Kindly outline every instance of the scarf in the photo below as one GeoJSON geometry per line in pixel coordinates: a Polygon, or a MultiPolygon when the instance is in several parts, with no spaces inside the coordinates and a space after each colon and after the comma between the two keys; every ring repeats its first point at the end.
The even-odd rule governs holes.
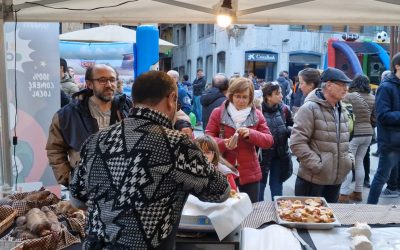
{"type": "Polygon", "coordinates": [[[251,107],[246,108],[241,110],[237,110],[234,105],[230,102],[228,105],[227,110],[228,113],[231,117],[236,127],[236,129],[240,128],[243,123],[244,122],[245,122],[250,113],[251,109],[251,107]]]}

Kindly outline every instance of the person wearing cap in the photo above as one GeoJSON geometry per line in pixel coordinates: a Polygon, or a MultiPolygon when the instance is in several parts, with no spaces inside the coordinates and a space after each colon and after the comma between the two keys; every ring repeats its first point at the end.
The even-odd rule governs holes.
{"type": "Polygon", "coordinates": [[[321,88],[315,89],[308,94],[304,104],[300,107],[295,116],[294,123],[290,139],[290,147],[293,153],[299,159],[299,168],[295,185],[295,196],[322,196],[329,202],[337,202],[341,185],[354,164],[353,156],[349,150],[349,140],[350,136],[348,119],[341,101],[347,93],[348,85],[352,81],[341,70],[334,68],[328,68],[321,74],[321,88]]]}
{"type": "MultiPolygon", "coordinates": [[[[369,204],[377,204],[383,187],[388,180],[392,169],[400,167],[400,159],[400,53],[396,53],[391,62],[392,72],[383,79],[377,90],[375,102],[376,106],[377,126],[377,134],[378,148],[380,153],[378,167],[372,182],[367,202],[369,204]]],[[[394,190],[393,195],[395,195],[396,190],[394,190]]]]}

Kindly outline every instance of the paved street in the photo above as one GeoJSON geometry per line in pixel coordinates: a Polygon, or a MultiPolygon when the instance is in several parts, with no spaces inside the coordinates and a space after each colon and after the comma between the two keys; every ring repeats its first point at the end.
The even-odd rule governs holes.
{"type": "MultiPolygon", "coordinates": [[[[283,190],[283,195],[286,196],[293,196],[294,194],[294,186],[296,178],[296,174],[298,169],[298,163],[294,156],[293,158],[294,168],[294,173],[291,178],[290,178],[284,183],[283,190]]],[[[378,158],[371,155],[370,157],[371,163],[370,179],[372,183],[372,180],[377,168],[378,162],[378,158]]],[[[378,205],[379,204],[400,204],[400,197],[396,197],[398,198],[380,198],[378,205]]],[[[369,189],[364,187],[363,194],[363,201],[360,203],[366,203],[367,197],[368,197],[369,189]]],[[[265,191],[265,200],[271,200],[271,196],[269,188],[269,186],[268,185],[265,191]]],[[[196,137],[203,134],[200,127],[196,127],[195,131],[195,135],[196,137]]],[[[376,144],[371,147],[371,153],[376,151],[376,144]]],[[[354,183],[351,184],[354,185],[354,183]]]]}

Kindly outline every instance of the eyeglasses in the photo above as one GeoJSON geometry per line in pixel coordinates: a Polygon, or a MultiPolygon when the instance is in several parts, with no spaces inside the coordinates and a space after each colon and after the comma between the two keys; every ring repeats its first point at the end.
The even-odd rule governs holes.
{"type": "Polygon", "coordinates": [[[109,81],[112,84],[116,84],[117,80],[116,78],[110,78],[100,77],[102,78],[92,79],[92,81],[96,81],[102,85],[104,85],[108,83],[109,81]]]}
{"type": "Polygon", "coordinates": [[[249,100],[250,97],[247,95],[234,94],[233,97],[237,99],[249,100]]]}

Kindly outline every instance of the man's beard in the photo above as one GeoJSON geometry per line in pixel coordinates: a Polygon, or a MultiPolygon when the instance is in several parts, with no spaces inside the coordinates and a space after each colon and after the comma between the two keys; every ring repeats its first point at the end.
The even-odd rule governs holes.
{"type": "Polygon", "coordinates": [[[112,101],[112,100],[114,96],[115,91],[112,89],[107,89],[103,91],[105,92],[110,90],[113,91],[113,95],[109,96],[103,95],[103,92],[97,91],[93,91],[94,96],[95,96],[100,100],[104,102],[108,102],[112,101]]]}

